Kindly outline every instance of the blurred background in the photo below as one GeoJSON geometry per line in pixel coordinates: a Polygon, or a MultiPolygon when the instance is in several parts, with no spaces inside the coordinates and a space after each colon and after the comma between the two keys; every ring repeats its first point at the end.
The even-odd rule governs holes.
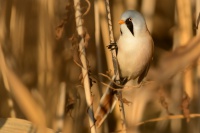
{"type": "MultiPolygon", "coordinates": [[[[90,129],[87,114],[87,107],[82,79],[79,56],[77,49],[77,44],[80,39],[76,32],[75,14],[76,8],[73,0],[58,0],[54,1],[46,0],[0,0],[0,108],[0,118],[16,118],[28,120],[34,123],[43,125],[58,131],[62,130],[65,133],[81,133],[90,132],[90,129]],[[59,117],[60,98],[63,103],[64,112],[59,117]],[[59,125],[59,121],[64,124],[59,125]]],[[[123,91],[123,97],[130,102],[124,104],[127,121],[130,126],[129,131],[136,133],[200,133],[200,117],[195,115],[191,119],[189,114],[199,114],[200,112],[200,69],[198,65],[198,52],[192,60],[187,58],[192,50],[188,49],[191,41],[194,37],[199,35],[200,31],[197,27],[199,19],[200,5],[200,0],[110,0],[110,6],[115,42],[120,34],[118,21],[121,15],[124,11],[129,9],[138,11],[142,13],[146,20],[147,26],[153,38],[155,46],[154,57],[146,81],[153,81],[161,78],[163,82],[161,82],[155,87],[144,86],[123,91]],[[169,115],[174,115],[173,119],[170,118],[163,120],[158,119],[153,122],[145,123],[139,123],[154,118],[162,118],[169,115]],[[182,57],[178,54],[187,48],[187,52],[182,57]],[[162,75],[169,71],[170,76],[162,75]],[[173,59],[173,63],[169,62],[173,59]]],[[[105,47],[110,44],[106,9],[104,0],[81,0],[80,3],[86,41],[86,54],[90,78],[92,82],[91,92],[93,99],[93,107],[94,111],[97,109],[100,98],[107,87],[102,82],[107,84],[110,80],[101,74],[111,76],[113,73],[113,69],[111,52],[105,47]]],[[[102,133],[121,132],[121,123],[118,105],[116,107],[103,124],[96,132],[102,133]]],[[[0,125],[0,132],[4,125],[0,125]]]]}

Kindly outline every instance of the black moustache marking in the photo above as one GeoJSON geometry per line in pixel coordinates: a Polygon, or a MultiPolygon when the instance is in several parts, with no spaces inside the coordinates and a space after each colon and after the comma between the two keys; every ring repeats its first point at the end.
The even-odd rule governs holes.
{"type": "Polygon", "coordinates": [[[134,37],[134,30],[133,32],[134,28],[133,30],[133,25],[132,21],[129,20],[132,18],[128,18],[128,20],[127,18],[125,22],[128,28],[133,35],[134,37]]]}

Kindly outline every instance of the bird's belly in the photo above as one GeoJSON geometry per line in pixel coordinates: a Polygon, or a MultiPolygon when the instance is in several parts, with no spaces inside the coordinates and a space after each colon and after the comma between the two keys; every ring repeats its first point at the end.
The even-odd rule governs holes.
{"type": "Polygon", "coordinates": [[[143,71],[145,68],[147,64],[150,60],[152,55],[152,45],[147,43],[139,43],[141,44],[135,43],[133,43],[129,44],[128,42],[123,44],[125,45],[123,46],[119,46],[118,56],[117,54],[117,56],[120,69],[121,75],[123,77],[127,77],[133,79],[137,78],[143,71]]]}
{"type": "Polygon", "coordinates": [[[123,77],[128,77],[134,79],[139,76],[142,70],[144,69],[145,65],[144,63],[141,63],[141,60],[144,60],[140,58],[141,57],[137,55],[133,55],[135,56],[133,57],[128,54],[124,54],[123,56],[126,56],[127,59],[123,60],[125,59],[121,56],[119,56],[118,61],[119,61],[119,65],[122,78],[123,77]],[[120,58],[121,57],[123,58],[120,58]]]}

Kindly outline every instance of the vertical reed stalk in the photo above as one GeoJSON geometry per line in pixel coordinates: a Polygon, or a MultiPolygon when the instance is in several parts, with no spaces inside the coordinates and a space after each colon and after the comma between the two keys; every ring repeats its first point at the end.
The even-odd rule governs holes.
{"type": "Polygon", "coordinates": [[[55,59],[54,52],[55,37],[54,34],[54,21],[55,19],[54,14],[54,10],[55,6],[54,1],[44,0],[38,0],[38,15],[39,13],[38,20],[38,40],[37,53],[38,61],[37,65],[38,69],[37,68],[38,74],[38,88],[44,99],[46,104],[45,108],[49,108],[46,111],[46,118],[48,123],[46,124],[52,126],[54,118],[56,111],[57,102],[58,98],[58,94],[56,89],[58,85],[58,80],[56,72],[57,62],[53,60],[55,59]],[[52,99],[52,94],[56,98],[52,99]]]}
{"type": "MultiPolygon", "coordinates": [[[[100,20],[99,9],[98,4],[98,0],[95,0],[94,4],[94,8],[95,24],[95,42],[97,54],[96,53],[97,57],[97,61],[98,67],[97,65],[98,70],[98,74],[100,71],[101,73],[103,69],[102,68],[101,61],[102,63],[102,58],[101,58],[102,56],[100,44],[100,22],[99,24],[100,20]]],[[[101,84],[97,84],[99,85],[99,90],[101,96],[102,94],[101,84]]],[[[102,81],[102,77],[100,75],[99,80],[102,81]]]]}
{"type": "MultiPolygon", "coordinates": [[[[196,19],[197,21],[196,26],[198,26],[198,28],[196,32],[196,35],[200,35],[200,1],[198,0],[196,0],[196,19]]],[[[198,88],[200,88],[200,57],[198,60],[197,66],[198,64],[197,69],[197,74],[198,78],[197,76],[198,80],[198,88]]],[[[200,90],[199,92],[199,97],[200,95],[200,90]]]]}
{"type": "Polygon", "coordinates": [[[10,29],[10,34],[12,45],[12,51],[15,57],[20,61],[21,61],[20,59],[24,49],[24,39],[25,33],[24,35],[25,29],[25,17],[24,15],[26,14],[21,13],[18,11],[16,6],[15,5],[16,3],[14,2],[14,6],[13,4],[11,12],[10,29]]]}
{"type": "MultiPolygon", "coordinates": [[[[7,31],[6,26],[6,12],[4,12],[6,9],[7,5],[6,5],[8,1],[0,1],[2,2],[0,6],[0,19],[1,17],[0,26],[0,47],[2,47],[2,45],[6,42],[5,37],[6,39],[6,29],[7,31]]],[[[10,114],[11,117],[16,117],[16,113],[14,109],[14,103],[10,92],[10,88],[8,84],[7,78],[4,76],[6,76],[4,71],[2,71],[2,66],[3,64],[0,60],[0,71],[2,74],[4,82],[5,89],[7,90],[9,94],[8,95],[8,101],[7,101],[10,108],[11,109],[10,114]]]]}
{"type": "MultiPolygon", "coordinates": [[[[192,38],[193,34],[192,27],[192,20],[191,5],[191,1],[189,0],[176,0],[177,8],[177,14],[179,30],[180,34],[179,39],[179,43],[181,46],[186,45],[188,41],[192,38]]],[[[189,70],[189,68],[184,72],[183,79],[184,88],[187,94],[188,94],[190,98],[193,98],[193,87],[194,89],[193,82],[193,78],[192,69],[190,68],[189,70]]]]}
{"type": "Polygon", "coordinates": [[[51,26],[53,25],[53,3],[52,1],[44,0],[40,0],[38,1],[39,5],[39,20],[38,33],[39,31],[38,37],[39,35],[38,44],[38,87],[43,96],[46,96],[47,94],[48,89],[49,89],[55,81],[54,69],[53,52],[53,42],[54,44],[53,35],[53,31],[51,26]]]}
{"type": "Polygon", "coordinates": [[[56,115],[55,125],[54,125],[55,127],[54,128],[56,132],[61,132],[63,131],[64,119],[64,115],[65,103],[66,97],[65,99],[66,95],[66,85],[63,81],[61,84],[60,82],[60,91],[58,103],[56,115]]]}
{"type": "MultiPolygon", "coordinates": [[[[192,37],[193,36],[192,23],[192,17],[191,0],[176,0],[177,14],[178,25],[179,35],[178,37],[179,47],[182,46],[186,46],[192,37]]],[[[195,87],[193,83],[194,79],[194,70],[192,66],[190,65],[191,66],[187,67],[182,75],[183,76],[182,78],[184,90],[186,94],[186,96],[187,94],[192,101],[194,99],[194,95],[195,87]]],[[[186,113],[183,108],[183,112],[182,110],[184,116],[187,117],[187,122],[189,122],[190,118],[191,117],[187,115],[190,113],[188,109],[188,112],[186,113]]],[[[184,101],[182,99],[182,105],[184,101]]],[[[192,129],[193,128],[188,129],[191,131],[192,129]]],[[[192,126],[191,124],[190,128],[192,126]]]]}
{"type": "MultiPolygon", "coordinates": [[[[196,25],[197,29],[196,34],[197,36],[200,35],[200,1],[198,0],[196,0],[196,25]]],[[[196,65],[198,65],[197,69],[198,79],[200,79],[200,57],[198,60],[198,64],[196,65]]],[[[200,87],[200,80],[197,82],[199,82],[198,85],[199,83],[198,87],[200,87]]],[[[200,96],[200,93],[199,94],[200,96]]]]}
{"type": "Polygon", "coordinates": [[[80,4],[80,0],[74,0],[75,15],[77,31],[78,35],[82,38],[81,39],[79,43],[79,47],[80,59],[82,64],[82,68],[83,81],[85,93],[87,105],[88,105],[88,113],[89,123],[91,131],[91,133],[96,133],[95,121],[94,116],[92,104],[93,104],[92,100],[90,84],[88,73],[87,62],[86,58],[85,45],[84,46],[85,42],[84,35],[85,34],[83,28],[83,23],[81,9],[80,4]]]}
{"type": "MultiPolygon", "coordinates": [[[[197,95],[196,93],[197,100],[196,98],[197,103],[199,103],[198,105],[196,106],[198,106],[197,110],[199,114],[200,112],[200,104],[199,99],[200,101],[200,89],[199,91],[200,85],[200,57],[197,62],[197,85],[196,89],[197,95]]],[[[196,25],[198,28],[196,32],[196,35],[200,35],[200,1],[198,0],[196,0],[196,21],[197,21],[196,25]]],[[[196,125],[200,125],[200,119],[198,119],[197,124],[194,124],[198,127],[196,127],[196,131],[194,132],[196,132],[200,131],[200,127],[196,125]]]]}
{"type": "Polygon", "coordinates": [[[101,33],[103,33],[102,36],[104,46],[104,50],[106,57],[107,64],[108,68],[108,70],[111,70],[111,74],[114,74],[113,71],[112,57],[110,56],[110,52],[105,48],[109,43],[109,34],[107,25],[106,14],[107,16],[106,11],[106,9],[104,1],[100,0],[98,0],[98,5],[100,14],[101,18],[100,16],[100,21],[101,33]]]}
{"type": "MultiPolygon", "coordinates": [[[[110,7],[109,0],[105,0],[106,8],[107,12],[108,24],[109,33],[110,41],[111,44],[115,44],[114,36],[113,34],[112,23],[111,18],[110,7]]],[[[119,70],[117,58],[116,52],[115,50],[111,50],[112,55],[112,59],[114,68],[115,79],[113,79],[117,81],[117,84],[120,84],[120,79],[119,70]]],[[[122,92],[120,91],[121,92],[117,92],[119,104],[120,111],[121,113],[122,127],[122,131],[125,132],[126,132],[125,116],[123,101],[119,99],[122,99],[122,92]]]]}
{"type": "Polygon", "coordinates": [[[145,18],[147,25],[149,31],[152,32],[153,26],[153,16],[156,4],[156,0],[143,0],[142,3],[142,9],[141,9],[143,14],[145,17],[145,18]],[[152,6],[149,6],[150,5],[152,6]]]}
{"type": "MultiPolygon", "coordinates": [[[[175,112],[176,114],[180,114],[181,112],[178,108],[177,110],[177,105],[180,105],[181,104],[181,100],[183,92],[183,90],[181,86],[182,86],[182,73],[178,73],[180,74],[175,75],[172,80],[171,98],[173,102],[170,104],[171,110],[171,112],[175,112]]],[[[179,119],[173,121],[172,122],[171,120],[170,125],[172,133],[175,133],[180,132],[182,126],[181,125],[181,120],[179,119]]],[[[177,30],[175,30],[173,34],[173,50],[177,49],[179,46],[179,31],[177,30]]],[[[174,22],[175,20],[175,25],[178,25],[177,18],[177,10],[175,10],[175,15],[174,22]]]]}

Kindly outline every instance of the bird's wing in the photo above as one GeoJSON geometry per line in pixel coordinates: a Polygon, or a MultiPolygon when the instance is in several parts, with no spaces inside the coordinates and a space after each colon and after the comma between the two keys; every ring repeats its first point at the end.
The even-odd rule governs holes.
{"type": "Polygon", "coordinates": [[[138,79],[138,85],[144,78],[144,76],[145,78],[147,74],[150,66],[150,61],[146,66],[142,73],[141,74],[138,79]]]}
{"type": "MultiPolygon", "coordinates": [[[[141,74],[138,79],[138,83],[140,83],[144,78],[147,74],[150,67],[151,60],[153,60],[154,47],[154,43],[152,38],[151,37],[152,45],[152,58],[150,58],[150,60],[147,64],[145,68],[141,74]]],[[[149,31],[147,29],[148,34],[150,35],[149,31]]]]}

